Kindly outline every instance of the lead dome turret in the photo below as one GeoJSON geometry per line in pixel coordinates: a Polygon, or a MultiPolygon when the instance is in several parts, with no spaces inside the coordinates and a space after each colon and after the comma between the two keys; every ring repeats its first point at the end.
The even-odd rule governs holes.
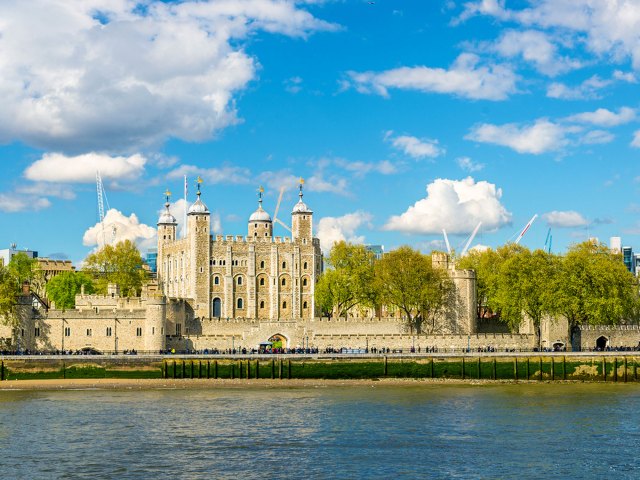
{"type": "Polygon", "coordinates": [[[200,185],[202,181],[198,176],[197,185],[197,198],[195,202],[189,207],[188,211],[188,215],[209,215],[210,213],[208,207],[202,202],[201,197],[200,185]]]}
{"type": "Polygon", "coordinates": [[[252,213],[248,221],[248,236],[251,238],[260,238],[271,237],[272,235],[273,228],[271,216],[263,209],[262,205],[264,189],[261,187],[258,189],[259,203],[257,210],[252,213]]]}

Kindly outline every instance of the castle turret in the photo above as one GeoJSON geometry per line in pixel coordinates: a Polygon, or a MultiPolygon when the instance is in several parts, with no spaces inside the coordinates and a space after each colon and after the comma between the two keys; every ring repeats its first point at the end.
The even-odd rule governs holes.
{"type": "Polygon", "coordinates": [[[294,207],[292,213],[292,238],[293,242],[304,244],[304,245],[312,243],[312,221],[313,213],[303,201],[303,187],[304,181],[301,177],[299,185],[299,201],[294,207]]]}
{"type": "Polygon", "coordinates": [[[189,208],[187,216],[188,232],[188,240],[190,256],[187,268],[187,284],[189,288],[188,296],[194,301],[193,308],[195,317],[210,317],[210,287],[209,283],[210,275],[210,240],[210,213],[206,205],[202,202],[200,187],[202,180],[199,176],[197,182],[197,200],[189,208]]]}
{"type": "Polygon", "coordinates": [[[249,239],[268,238],[272,237],[273,226],[271,217],[262,207],[262,196],[264,191],[261,186],[258,191],[259,193],[259,204],[258,208],[250,217],[248,223],[248,235],[249,239]]]}
{"type": "Polygon", "coordinates": [[[174,242],[176,238],[177,222],[175,217],[170,212],[170,204],[169,200],[172,193],[167,190],[165,193],[166,198],[165,209],[160,216],[157,224],[158,228],[157,248],[158,252],[157,276],[160,283],[163,287],[166,287],[165,280],[164,264],[163,260],[164,248],[168,243],[174,242]]]}

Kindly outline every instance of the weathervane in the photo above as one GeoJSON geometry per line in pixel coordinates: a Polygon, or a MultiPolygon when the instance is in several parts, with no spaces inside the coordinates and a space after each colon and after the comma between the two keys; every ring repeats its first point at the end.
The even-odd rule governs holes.
{"type": "Polygon", "coordinates": [[[171,192],[167,189],[164,193],[164,194],[166,198],[166,203],[169,203],[170,195],[171,197],[171,192]]]}
{"type": "Polygon", "coordinates": [[[259,198],[259,202],[260,206],[261,206],[263,199],[264,188],[261,185],[258,189],[259,198]]]}
{"type": "Polygon", "coordinates": [[[204,183],[203,182],[203,180],[199,175],[196,180],[197,190],[197,194],[199,197],[201,193],[200,190],[200,184],[204,183]]]}

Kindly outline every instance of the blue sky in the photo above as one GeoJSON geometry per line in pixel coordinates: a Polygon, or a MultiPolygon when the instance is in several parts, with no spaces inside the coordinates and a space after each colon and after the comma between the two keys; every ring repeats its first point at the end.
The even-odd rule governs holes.
{"type": "Polygon", "coordinates": [[[621,236],[625,245],[640,247],[639,151],[640,1],[604,0],[477,1],[239,0],[166,2],[115,0],[88,0],[80,4],[59,0],[8,0],[0,3],[0,93],[0,156],[4,173],[0,178],[0,246],[36,249],[40,254],[80,261],[101,241],[94,174],[100,170],[108,197],[107,231],[114,223],[118,239],[131,238],[144,250],[155,244],[154,231],[166,187],[173,191],[174,213],[181,220],[183,175],[187,174],[192,202],[196,176],[203,177],[203,199],[212,212],[213,233],[246,234],[246,221],[256,206],[256,189],[265,187],[265,208],[273,214],[279,189],[286,188],[279,218],[285,221],[296,199],[297,178],[305,177],[305,200],[315,212],[315,232],[326,250],[337,239],[383,245],[389,250],[405,243],[423,250],[443,249],[443,227],[458,252],[477,223],[483,223],[473,245],[495,247],[513,239],[535,213],[539,216],[521,243],[541,249],[550,227],[555,253],[592,235],[607,243],[610,236],[621,236]]]}

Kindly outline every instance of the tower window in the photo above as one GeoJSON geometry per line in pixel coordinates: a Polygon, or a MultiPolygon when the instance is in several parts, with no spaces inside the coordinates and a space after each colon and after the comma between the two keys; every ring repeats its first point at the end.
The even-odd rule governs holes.
{"type": "Polygon", "coordinates": [[[286,262],[282,262],[282,269],[286,269],[286,262]]]}
{"type": "Polygon", "coordinates": [[[237,278],[237,285],[242,285],[243,281],[241,276],[237,278]]]}
{"type": "Polygon", "coordinates": [[[305,300],[303,303],[303,309],[307,309],[307,303],[305,300]]]}
{"type": "Polygon", "coordinates": [[[304,268],[305,270],[309,267],[308,266],[307,262],[304,262],[303,266],[303,270],[304,268]]]}
{"type": "Polygon", "coordinates": [[[258,228],[258,224],[256,222],[255,227],[256,228],[258,228]]]}
{"type": "Polygon", "coordinates": [[[243,307],[243,300],[242,298],[238,298],[237,301],[237,307],[238,309],[242,309],[243,307]]]}
{"type": "Polygon", "coordinates": [[[259,284],[260,286],[264,286],[265,283],[264,278],[260,278],[259,284]]]}
{"type": "Polygon", "coordinates": [[[307,280],[305,277],[302,282],[302,285],[306,287],[307,285],[307,280]]]}
{"type": "Polygon", "coordinates": [[[92,336],[92,329],[87,329],[86,331],[86,335],[88,336],[92,336]]]}
{"type": "Polygon", "coordinates": [[[219,285],[220,283],[220,277],[216,276],[214,278],[214,285],[219,285]]]}
{"type": "Polygon", "coordinates": [[[260,303],[260,307],[258,308],[263,309],[264,309],[264,301],[261,301],[260,303]]]}
{"type": "Polygon", "coordinates": [[[282,308],[285,309],[287,308],[287,303],[285,300],[282,304],[282,308]]]}
{"type": "Polygon", "coordinates": [[[112,335],[112,327],[107,327],[106,330],[106,335],[107,337],[111,337],[112,335]]]}
{"type": "Polygon", "coordinates": [[[286,284],[286,279],[284,278],[282,278],[281,283],[282,286],[285,286],[286,284]]]}
{"type": "Polygon", "coordinates": [[[265,263],[266,262],[262,261],[260,263],[260,268],[263,269],[265,268],[265,263]]]}
{"type": "Polygon", "coordinates": [[[142,337],[142,329],[141,327],[137,327],[136,332],[136,336],[140,337],[141,335],[142,337]]]}

